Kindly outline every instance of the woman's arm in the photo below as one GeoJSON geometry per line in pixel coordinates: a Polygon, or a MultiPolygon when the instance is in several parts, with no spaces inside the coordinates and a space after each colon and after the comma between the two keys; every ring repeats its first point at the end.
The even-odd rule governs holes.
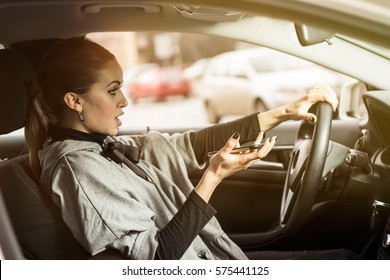
{"type": "Polygon", "coordinates": [[[230,122],[215,125],[207,127],[191,134],[190,139],[196,158],[199,163],[202,163],[208,160],[208,152],[215,151],[221,149],[225,145],[226,141],[233,133],[238,132],[240,135],[241,143],[252,141],[256,138],[258,134],[261,130],[258,119],[258,113],[243,117],[230,122]]]}
{"type": "MultiPolygon", "coordinates": [[[[232,149],[238,145],[240,136],[239,133],[235,133],[228,141],[221,150],[210,159],[210,165],[206,170],[198,184],[183,205],[171,220],[158,234],[158,247],[155,254],[155,259],[179,259],[194,239],[216,212],[208,203],[214,191],[223,179],[240,170],[248,168],[254,162],[266,156],[272,148],[276,141],[275,137],[265,142],[264,146],[257,151],[243,154],[231,154],[232,149]]],[[[260,143],[264,134],[260,132],[255,142],[260,143]]]]}
{"type": "Polygon", "coordinates": [[[191,193],[183,205],[165,227],[157,233],[158,246],[155,253],[154,259],[163,260],[175,260],[181,258],[198,234],[216,213],[215,209],[201,198],[194,190],[191,193]]]}
{"type": "Polygon", "coordinates": [[[261,131],[265,132],[285,121],[290,120],[305,120],[315,122],[317,117],[308,111],[311,106],[316,103],[322,101],[329,102],[335,111],[338,104],[338,100],[334,91],[327,85],[319,85],[309,91],[307,95],[295,101],[271,110],[254,114],[226,123],[214,125],[201,130],[191,135],[191,143],[195,153],[198,162],[203,164],[207,159],[207,153],[211,151],[218,150],[223,147],[226,139],[235,132],[239,132],[241,136],[241,143],[252,141],[258,134],[261,131]]]}

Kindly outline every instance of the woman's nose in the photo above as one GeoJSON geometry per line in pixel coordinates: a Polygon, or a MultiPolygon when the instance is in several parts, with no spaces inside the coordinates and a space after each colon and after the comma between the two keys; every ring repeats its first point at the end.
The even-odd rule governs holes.
{"type": "Polygon", "coordinates": [[[123,108],[128,106],[128,101],[126,97],[124,95],[121,89],[120,91],[120,99],[121,97],[119,104],[119,106],[123,108]]]}

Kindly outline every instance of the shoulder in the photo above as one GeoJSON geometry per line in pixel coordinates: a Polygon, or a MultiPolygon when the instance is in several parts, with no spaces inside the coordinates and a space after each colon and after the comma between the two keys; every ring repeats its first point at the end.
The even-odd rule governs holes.
{"type": "Polygon", "coordinates": [[[68,159],[69,158],[76,158],[81,160],[80,165],[82,165],[84,160],[87,160],[87,158],[97,158],[102,156],[100,156],[102,149],[99,144],[93,142],[72,140],[65,140],[63,141],[54,142],[39,151],[39,157],[42,169],[42,171],[46,170],[50,170],[56,167],[60,162],[68,159]]]}
{"type": "Polygon", "coordinates": [[[76,152],[89,151],[100,153],[102,149],[99,144],[98,144],[94,142],[84,141],[72,140],[68,139],[63,141],[54,142],[49,145],[45,147],[39,152],[39,156],[42,157],[46,157],[55,156],[59,158],[67,154],[76,152]]]}
{"type": "Polygon", "coordinates": [[[163,133],[156,131],[151,131],[146,134],[142,135],[125,135],[112,137],[111,139],[119,142],[137,147],[142,151],[148,151],[162,148],[164,146],[169,146],[171,141],[171,136],[167,133],[163,133]]]}
{"type": "Polygon", "coordinates": [[[151,131],[145,134],[133,135],[122,135],[118,136],[110,137],[112,140],[120,142],[126,144],[131,144],[137,146],[141,145],[141,146],[149,141],[152,141],[158,139],[166,139],[170,138],[168,133],[164,133],[157,131],[151,131]]]}

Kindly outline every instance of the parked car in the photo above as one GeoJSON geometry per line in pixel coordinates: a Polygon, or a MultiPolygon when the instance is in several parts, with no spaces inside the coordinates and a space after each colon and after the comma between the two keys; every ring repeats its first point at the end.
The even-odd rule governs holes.
{"type": "MultiPolygon", "coordinates": [[[[339,72],[355,79],[342,86],[338,111],[331,120],[329,112],[319,107],[317,124],[302,122],[286,122],[267,132],[268,136],[278,135],[278,142],[265,160],[227,178],[219,185],[210,202],[218,212],[216,217],[229,237],[248,254],[255,250],[302,250],[346,248],[369,260],[390,259],[390,225],[388,219],[390,199],[390,58],[390,5],[388,1],[289,1],[216,1],[190,1],[196,6],[174,4],[170,1],[128,0],[116,1],[100,0],[92,1],[56,0],[48,1],[20,0],[16,1],[0,0],[0,66],[0,81],[2,85],[0,95],[0,188],[7,211],[0,211],[0,231],[7,228],[7,234],[0,234],[1,251],[6,259],[66,259],[81,260],[93,258],[78,244],[61,218],[61,214],[41,188],[30,169],[23,135],[9,135],[11,131],[23,128],[29,110],[26,80],[50,47],[59,40],[92,32],[149,30],[187,32],[227,37],[248,42],[287,53],[339,72]],[[313,171],[319,177],[320,183],[310,185],[310,175],[313,171]],[[360,118],[362,105],[367,110],[367,118],[360,118]],[[324,168],[313,169],[315,162],[323,162],[324,168]],[[317,158],[319,146],[325,152],[325,156],[317,158]]],[[[147,127],[122,127],[120,134],[141,134],[156,128],[152,125],[147,127]]],[[[354,270],[344,262],[340,266],[348,266],[348,275],[340,278],[361,276],[362,264],[357,262],[359,269],[354,270]]],[[[162,132],[172,133],[201,128],[192,126],[177,128],[174,123],[162,132]]],[[[384,273],[375,264],[367,273],[372,277],[383,277],[384,273]]],[[[108,248],[94,258],[119,259],[108,248]]],[[[321,272],[334,277],[333,263],[327,263],[321,272]]],[[[235,99],[238,103],[254,103],[248,94],[235,99]]],[[[189,179],[196,185],[202,175],[191,171],[189,179]]],[[[51,270],[51,263],[41,273],[51,270]]],[[[24,270],[18,267],[18,278],[24,270]]],[[[308,79],[309,75],[299,78],[308,79]]]]}
{"type": "Polygon", "coordinates": [[[208,63],[210,59],[208,58],[203,58],[196,61],[184,69],[184,75],[188,80],[193,81],[202,78],[208,63]]]}
{"type": "Polygon", "coordinates": [[[209,60],[201,78],[197,85],[197,95],[201,95],[211,123],[217,123],[223,117],[229,115],[244,115],[260,111],[260,112],[275,108],[302,96],[317,84],[326,83],[333,87],[339,93],[342,85],[348,81],[348,77],[295,57],[262,47],[255,47],[228,52],[215,56],[209,60]]]}
{"type": "Polygon", "coordinates": [[[151,69],[160,67],[159,66],[159,65],[155,63],[143,63],[139,64],[136,64],[128,68],[124,71],[123,78],[124,79],[123,90],[124,92],[128,92],[130,86],[135,82],[137,77],[144,72],[151,69]]]}
{"type": "Polygon", "coordinates": [[[158,101],[159,101],[169,96],[175,96],[180,95],[185,97],[189,96],[191,89],[190,83],[184,76],[182,70],[176,67],[154,67],[145,71],[144,71],[134,79],[132,83],[128,86],[127,91],[128,96],[135,102],[141,98],[147,97],[151,97],[158,101]]]}

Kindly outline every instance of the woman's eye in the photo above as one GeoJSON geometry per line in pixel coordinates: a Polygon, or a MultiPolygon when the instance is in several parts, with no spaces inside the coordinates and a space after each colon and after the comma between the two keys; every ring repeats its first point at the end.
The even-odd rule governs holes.
{"type": "Polygon", "coordinates": [[[108,90],[108,93],[114,96],[115,94],[116,96],[117,91],[123,86],[121,85],[111,90],[108,90]]]}
{"type": "Polygon", "coordinates": [[[112,90],[107,91],[110,93],[108,94],[115,95],[116,93],[116,91],[120,88],[116,88],[112,90]]]}

